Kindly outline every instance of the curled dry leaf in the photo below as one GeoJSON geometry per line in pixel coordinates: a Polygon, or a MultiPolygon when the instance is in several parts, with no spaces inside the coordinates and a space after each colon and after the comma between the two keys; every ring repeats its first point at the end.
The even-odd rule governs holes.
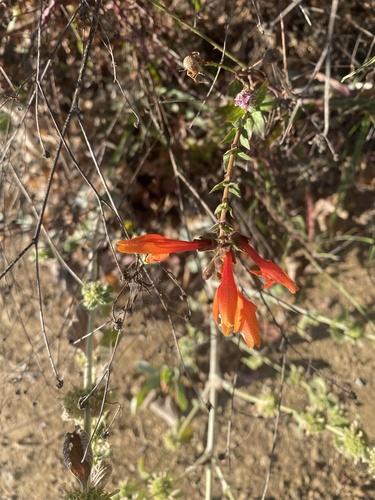
{"type": "Polygon", "coordinates": [[[97,489],[104,489],[104,488],[108,482],[113,470],[112,465],[102,459],[95,467],[92,472],[91,477],[91,481],[93,486],[97,489]]]}
{"type": "Polygon", "coordinates": [[[87,433],[77,425],[74,432],[65,434],[63,449],[63,454],[64,462],[67,467],[78,480],[81,485],[83,490],[86,490],[92,466],[93,456],[91,446],[89,446],[89,437],[87,433]]]}

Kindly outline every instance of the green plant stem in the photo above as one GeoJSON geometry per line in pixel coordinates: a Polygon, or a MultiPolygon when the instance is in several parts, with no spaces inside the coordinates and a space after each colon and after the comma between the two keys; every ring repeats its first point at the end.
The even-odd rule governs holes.
{"type": "MultiPolygon", "coordinates": [[[[268,366],[274,369],[277,373],[281,373],[282,371],[280,365],[274,362],[269,358],[261,352],[249,348],[244,341],[241,341],[240,346],[242,351],[248,353],[251,357],[256,358],[261,358],[263,363],[268,366]]],[[[231,340],[237,347],[238,345],[238,338],[234,336],[232,336],[231,340]]]]}
{"type": "Polygon", "coordinates": [[[211,316],[210,323],[210,355],[209,386],[209,397],[210,409],[208,418],[207,439],[206,449],[204,455],[208,457],[208,462],[206,466],[206,483],[205,500],[211,500],[212,496],[212,484],[214,464],[213,459],[215,447],[215,427],[217,411],[217,399],[218,401],[217,387],[219,378],[218,355],[218,338],[216,326],[211,316]]]}
{"type": "Polygon", "coordinates": [[[156,0],[148,0],[150,3],[161,10],[190,31],[197,35],[201,38],[206,41],[216,49],[225,54],[226,58],[227,57],[244,69],[246,69],[246,65],[229,52],[227,51],[220,45],[205,35],[199,30],[180,19],[179,17],[166,7],[156,0]]]}
{"type": "Polygon", "coordinates": [[[237,71],[233,68],[226,65],[221,64],[213,61],[204,61],[204,66],[209,66],[224,69],[222,70],[228,71],[236,75],[237,75],[237,71]]]}
{"type": "MultiPolygon", "coordinates": [[[[243,400],[252,403],[261,405],[263,401],[258,397],[244,392],[240,390],[235,388],[232,384],[224,380],[221,380],[221,387],[225,390],[232,396],[238,397],[243,400]]],[[[280,405],[280,409],[282,412],[294,415],[298,412],[295,410],[284,405],[280,405]]]]}
{"type": "MultiPolygon", "coordinates": [[[[84,389],[89,393],[92,388],[93,357],[93,336],[91,333],[95,327],[95,310],[90,310],[88,314],[88,319],[86,335],[85,361],[84,372],[84,389]]],[[[92,242],[91,251],[89,256],[90,258],[90,281],[94,282],[97,278],[97,260],[95,251],[99,226],[99,218],[98,218],[92,242]]],[[[91,418],[90,405],[88,404],[84,411],[84,429],[90,437],[91,435],[91,418]]]]}
{"type": "MultiPolygon", "coordinates": [[[[92,376],[93,354],[93,336],[89,333],[94,330],[95,320],[95,311],[89,311],[88,317],[87,330],[86,334],[88,334],[86,338],[85,360],[84,373],[84,389],[88,392],[92,389],[92,376]]],[[[84,429],[91,437],[91,414],[89,404],[84,408],[84,429]]]]}
{"type": "Polygon", "coordinates": [[[216,459],[215,458],[214,462],[216,474],[218,477],[221,483],[222,489],[225,496],[229,498],[229,500],[235,500],[235,499],[228,484],[216,459]]]}
{"type": "Polygon", "coordinates": [[[223,226],[225,224],[228,211],[227,207],[229,200],[230,187],[230,183],[234,174],[235,166],[236,149],[237,149],[239,141],[241,129],[238,127],[231,147],[234,151],[230,155],[230,156],[226,172],[224,177],[224,181],[228,183],[223,190],[222,202],[223,208],[222,208],[219,221],[222,226],[220,230],[220,238],[225,236],[225,232],[223,226]]]}
{"type": "MultiPolygon", "coordinates": [[[[192,402],[192,409],[183,421],[178,431],[177,436],[179,440],[181,439],[186,429],[194,418],[195,416],[202,407],[202,403],[199,400],[195,399],[192,402]]],[[[201,398],[204,399],[209,391],[209,386],[207,385],[201,395],[201,398]]]]}

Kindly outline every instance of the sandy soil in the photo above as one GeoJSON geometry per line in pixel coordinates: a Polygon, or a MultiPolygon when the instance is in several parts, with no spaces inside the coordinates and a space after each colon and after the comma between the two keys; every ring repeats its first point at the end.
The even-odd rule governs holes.
{"type": "MultiPolygon", "coordinates": [[[[63,332],[51,342],[52,352],[65,385],[60,391],[55,388],[35,309],[35,296],[25,294],[26,281],[18,280],[22,299],[18,305],[16,287],[11,295],[3,295],[2,317],[0,426],[1,430],[1,499],[36,499],[59,498],[59,486],[74,480],[63,464],[62,451],[64,433],[74,429],[74,422],[62,420],[64,394],[81,381],[82,365],[75,358],[75,349],[69,345],[63,332]]],[[[111,430],[108,442],[110,457],[114,470],[109,489],[126,480],[140,483],[137,464],[141,457],[147,472],[169,471],[176,478],[204,452],[207,411],[203,408],[193,420],[194,433],[191,442],[169,452],[164,445],[164,436],[169,430],[168,424],[149,408],[141,408],[134,419],[130,414],[130,400],[140,386],[141,380],[135,369],[135,361],[144,359],[155,364],[178,364],[177,356],[162,339],[169,327],[161,320],[151,321],[146,310],[146,323],[135,316],[131,323],[132,334],[123,337],[115,359],[111,383],[114,398],[121,406],[122,410],[111,430]]],[[[338,453],[334,447],[332,435],[328,432],[305,434],[290,415],[282,412],[277,435],[277,440],[266,499],[375,498],[375,484],[365,467],[338,453]]],[[[311,331],[311,342],[304,341],[297,335],[290,336],[291,344],[286,359],[305,368],[304,379],[310,380],[312,368],[327,378],[327,383],[346,409],[351,418],[358,418],[371,443],[375,443],[374,410],[374,352],[371,340],[339,344],[330,337],[324,327],[314,327],[311,331]],[[358,400],[357,404],[344,393],[343,388],[355,390],[358,400]],[[339,385],[330,385],[330,379],[339,385]]],[[[216,455],[221,458],[228,447],[228,429],[230,425],[229,453],[219,462],[225,478],[236,499],[260,498],[264,489],[269,466],[275,420],[259,417],[256,406],[222,392],[219,394],[216,455]]],[[[223,346],[220,363],[224,378],[231,380],[237,375],[237,386],[247,393],[255,395],[265,390],[278,394],[280,383],[274,372],[264,368],[252,373],[242,364],[238,364],[238,348],[220,336],[223,346]]],[[[339,302],[337,292],[328,282],[308,274],[300,280],[303,299],[297,303],[312,310],[318,309],[320,314],[335,317],[339,302]]],[[[361,265],[358,252],[350,250],[337,267],[339,283],[351,283],[351,291],[364,306],[371,306],[373,299],[369,275],[361,265]]],[[[202,498],[204,494],[204,466],[199,467],[179,483],[183,498],[202,498]]],[[[303,389],[285,384],[282,404],[301,411],[307,403],[303,389]]],[[[46,308],[60,324],[66,312],[66,300],[58,296],[46,298],[46,308]]],[[[267,347],[271,359],[280,360],[273,343],[267,347]]],[[[215,498],[223,498],[220,484],[215,480],[214,490],[215,498]]],[[[199,359],[203,371],[208,357],[203,350],[199,359]]],[[[32,265],[22,264],[27,269],[32,273],[32,265]]],[[[203,387],[199,380],[196,387],[201,391],[203,387]]]]}

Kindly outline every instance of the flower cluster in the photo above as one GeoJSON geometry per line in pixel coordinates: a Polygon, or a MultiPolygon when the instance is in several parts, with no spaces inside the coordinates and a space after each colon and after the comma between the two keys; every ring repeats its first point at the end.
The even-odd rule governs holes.
{"type": "Polygon", "coordinates": [[[243,90],[238,93],[234,100],[234,104],[239,107],[245,111],[249,111],[254,105],[255,101],[255,92],[251,91],[249,87],[245,87],[243,90]]]}
{"type": "Polygon", "coordinates": [[[247,254],[260,269],[250,271],[254,274],[267,280],[264,287],[268,288],[275,283],[279,283],[288,289],[291,293],[295,293],[299,288],[286,273],[272,261],[263,259],[253,248],[249,243],[249,239],[242,235],[235,233],[224,244],[210,238],[203,238],[191,241],[186,241],[169,239],[157,234],[145,235],[128,240],[118,241],[118,250],[124,253],[147,254],[146,263],[159,262],[169,257],[170,253],[192,251],[196,250],[200,251],[217,250],[215,255],[217,275],[221,281],[214,297],[213,310],[213,316],[216,323],[221,329],[224,335],[229,335],[234,332],[242,335],[248,347],[260,346],[260,338],[258,322],[256,316],[257,307],[240,292],[235,282],[233,273],[234,253],[234,248],[247,254]]]}
{"type": "Polygon", "coordinates": [[[233,272],[233,255],[232,250],[225,252],[222,273],[222,279],[214,297],[213,310],[213,316],[216,323],[221,329],[225,336],[233,333],[240,333],[249,347],[260,346],[260,340],[259,329],[256,314],[257,307],[251,302],[244,297],[235,284],[233,272]]]}

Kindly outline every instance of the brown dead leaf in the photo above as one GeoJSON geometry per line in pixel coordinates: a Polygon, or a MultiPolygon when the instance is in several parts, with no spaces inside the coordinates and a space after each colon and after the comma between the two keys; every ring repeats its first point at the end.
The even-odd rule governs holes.
{"type": "Polygon", "coordinates": [[[63,452],[64,462],[67,467],[78,480],[84,490],[86,490],[92,466],[93,456],[91,446],[89,446],[89,437],[86,431],[80,428],[80,426],[76,426],[75,431],[71,433],[66,433],[65,436],[63,448],[63,452]]]}

